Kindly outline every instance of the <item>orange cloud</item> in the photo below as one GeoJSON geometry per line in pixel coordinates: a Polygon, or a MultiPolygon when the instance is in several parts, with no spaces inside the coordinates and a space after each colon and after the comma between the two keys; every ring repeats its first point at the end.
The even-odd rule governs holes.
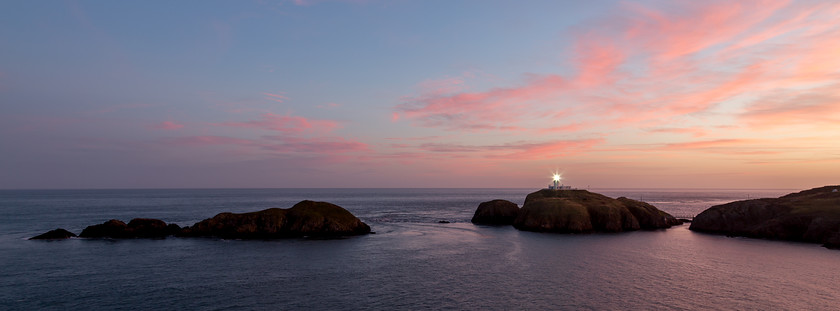
{"type": "Polygon", "coordinates": [[[708,135],[707,129],[702,128],[656,128],[652,129],[648,129],[647,132],[656,133],[670,133],[685,134],[689,134],[695,137],[699,137],[708,135]]]}
{"type": "Polygon", "coordinates": [[[753,105],[749,106],[741,116],[741,120],[754,127],[763,128],[783,127],[791,125],[821,126],[826,125],[840,131],[840,84],[833,84],[828,86],[811,91],[802,93],[795,91],[780,92],[757,100],[753,105]]]}
{"type": "Polygon", "coordinates": [[[691,142],[677,143],[667,144],[666,149],[684,150],[685,149],[704,149],[737,146],[742,145],[746,143],[751,143],[755,140],[743,139],[716,139],[718,140],[695,141],[691,142]]]}

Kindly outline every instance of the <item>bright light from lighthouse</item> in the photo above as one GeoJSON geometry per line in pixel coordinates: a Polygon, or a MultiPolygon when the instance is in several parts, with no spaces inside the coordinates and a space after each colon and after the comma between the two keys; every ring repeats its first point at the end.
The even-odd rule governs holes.
{"type": "Polygon", "coordinates": [[[553,175],[553,179],[555,182],[559,182],[561,180],[561,176],[559,174],[555,174],[553,175]]]}

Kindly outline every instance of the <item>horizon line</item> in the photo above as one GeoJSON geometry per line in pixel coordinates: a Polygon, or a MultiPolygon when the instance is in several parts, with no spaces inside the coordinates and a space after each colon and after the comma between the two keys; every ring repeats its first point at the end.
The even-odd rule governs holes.
{"type": "MultiPolygon", "coordinates": [[[[54,191],[71,190],[172,190],[258,190],[281,189],[309,189],[313,190],[334,189],[342,189],[346,190],[359,189],[455,189],[468,189],[473,190],[478,189],[536,189],[531,187],[167,187],[163,188],[145,187],[124,187],[104,188],[92,187],[90,188],[0,188],[0,191],[43,191],[50,190],[54,191]]],[[[825,186],[819,186],[810,188],[732,188],[678,187],[597,187],[573,188],[570,190],[795,190],[800,189],[805,190],[825,186]]],[[[543,187],[537,189],[548,189],[543,187]]]]}

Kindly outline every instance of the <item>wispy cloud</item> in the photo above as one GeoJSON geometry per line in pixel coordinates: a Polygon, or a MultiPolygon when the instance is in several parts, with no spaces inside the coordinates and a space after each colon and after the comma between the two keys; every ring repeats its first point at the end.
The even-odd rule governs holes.
{"type": "Polygon", "coordinates": [[[828,126],[840,131],[840,84],[833,84],[818,89],[814,92],[800,93],[793,90],[778,92],[756,100],[754,104],[748,106],[741,116],[741,120],[752,126],[759,128],[776,128],[794,125],[802,125],[810,127],[828,126]]]}
{"type": "Polygon", "coordinates": [[[420,144],[417,148],[426,152],[443,153],[448,153],[477,156],[491,158],[499,158],[515,160],[549,159],[587,151],[595,146],[603,143],[604,139],[581,139],[577,140],[566,140],[539,142],[520,142],[492,145],[473,145],[446,143],[426,143],[420,144]]]}
{"type": "Polygon", "coordinates": [[[165,130],[177,130],[182,128],[185,126],[182,124],[177,123],[170,121],[164,121],[153,126],[154,129],[165,130]]]}
{"type": "Polygon", "coordinates": [[[282,103],[289,99],[289,98],[282,93],[277,94],[271,93],[262,93],[265,97],[265,99],[272,101],[279,102],[277,103],[282,103]]]}
{"type": "MultiPolygon", "coordinates": [[[[443,91],[424,90],[407,98],[394,108],[395,120],[407,120],[418,126],[465,131],[487,130],[510,131],[529,129],[536,133],[585,131],[597,128],[675,128],[685,118],[713,118],[716,111],[731,113],[750,99],[766,97],[780,90],[796,91],[811,99],[812,105],[788,104],[794,116],[805,117],[813,106],[814,111],[832,111],[815,101],[827,102],[832,96],[826,88],[814,87],[819,83],[840,81],[840,57],[840,26],[836,22],[837,4],[772,1],[739,2],[725,1],[703,1],[699,2],[678,2],[664,9],[657,9],[634,3],[623,3],[619,13],[576,28],[573,34],[575,40],[567,60],[576,70],[572,73],[540,74],[524,73],[520,85],[499,86],[482,91],[466,91],[465,80],[441,79],[457,87],[436,89],[443,91]]],[[[759,124],[759,115],[770,117],[776,109],[769,109],[773,105],[753,103],[743,116],[753,124],[759,124]]]]}
{"type": "Polygon", "coordinates": [[[340,126],[338,122],[330,120],[309,119],[301,116],[285,115],[280,115],[272,113],[263,113],[258,120],[254,120],[237,122],[231,122],[215,123],[216,126],[246,128],[264,130],[276,131],[293,134],[307,132],[328,133],[340,126]]]}
{"type": "Polygon", "coordinates": [[[369,149],[368,145],[364,143],[339,137],[321,137],[307,138],[279,136],[270,136],[266,137],[273,142],[279,142],[265,145],[264,148],[272,151],[293,152],[308,152],[326,154],[341,153],[359,151],[365,151],[369,149]]]}
{"type": "Polygon", "coordinates": [[[259,145],[256,141],[248,139],[237,138],[224,136],[219,136],[206,135],[202,136],[190,136],[169,138],[163,139],[164,144],[182,146],[184,145],[191,146],[208,146],[229,145],[252,146],[259,145]]]}
{"type": "Polygon", "coordinates": [[[253,139],[224,136],[202,135],[204,136],[190,136],[167,138],[162,140],[162,143],[173,146],[188,146],[193,147],[216,146],[226,146],[251,148],[251,153],[257,153],[261,150],[269,153],[302,154],[318,154],[327,156],[336,153],[356,152],[368,150],[368,145],[360,142],[339,137],[299,137],[277,136],[265,136],[253,139]]]}
{"type": "Polygon", "coordinates": [[[665,149],[675,149],[679,150],[692,149],[704,149],[735,146],[742,145],[745,143],[752,143],[756,140],[742,139],[717,139],[715,140],[711,140],[697,141],[677,143],[667,144],[665,149]]]}

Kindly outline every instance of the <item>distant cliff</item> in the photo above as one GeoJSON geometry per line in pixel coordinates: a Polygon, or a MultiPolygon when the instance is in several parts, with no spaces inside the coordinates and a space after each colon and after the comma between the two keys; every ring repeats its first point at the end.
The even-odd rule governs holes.
{"type": "Polygon", "coordinates": [[[820,243],[827,247],[834,248],[840,248],[840,186],[825,186],[783,196],[779,198],[768,198],[738,201],[711,207],[695,217],[689,229],[694,231],[747,237],[820,243]]]}

